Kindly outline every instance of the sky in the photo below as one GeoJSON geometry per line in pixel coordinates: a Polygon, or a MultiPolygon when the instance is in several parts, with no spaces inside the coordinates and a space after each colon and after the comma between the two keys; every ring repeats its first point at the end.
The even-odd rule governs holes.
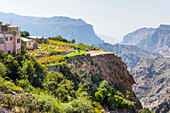
{"type": "Polygon", "coordinates": [[[157,27],[161,24],[170,24],[170,0],[0,0],[1,5],[0,7],[0,11],[8,13],[8,12],[15,13],[20,15],[29,16],[44,17],[61,16],[65,16],[78,19],[79,18],[83,19],[85,21],[89,24],[92,24],[96,33],[97,34],[101,34],[111,36],[119,40],[122,40],[122,37],[128,33],[140,28],[145,27],[152,27],[156,28],[157,27]]]}

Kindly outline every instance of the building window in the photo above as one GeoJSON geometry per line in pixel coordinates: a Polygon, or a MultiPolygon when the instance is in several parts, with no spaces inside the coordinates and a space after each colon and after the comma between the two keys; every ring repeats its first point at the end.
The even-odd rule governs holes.
{"type": "Polygon", "coordinates": [[[6,41],[8,41],[8,37],[6,37],[6,41]]]}
{"type": "Polygon", "coordinates": [[[30,45],[31,45],[30,41],[29,44],[30,45]]]}
{"type": "Polygon", "coordinates": [[[2,38],[0,38],[0,44],[3,44],[4,43],[4,39],[2,38]]]}
{"type": "Polygon", "coordinates": [[[10,41],[12,41],[12,37],[10,37],[10,41]]]}
{"type": "Polygon", "coordinates": [[[20,43],[20,39],[17,39],[17,43],[20,43]]]}

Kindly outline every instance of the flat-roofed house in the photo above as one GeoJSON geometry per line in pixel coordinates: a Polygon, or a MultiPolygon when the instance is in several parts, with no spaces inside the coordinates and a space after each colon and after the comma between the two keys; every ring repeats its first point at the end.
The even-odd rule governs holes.
{"type": "Polygon", "coordinates": [[[21,41],[20,30],[19,32],[18,27],[9,26],[11,25],[9,24],[2,25],[2,22],[0,22],[0,50],[4,51],[6,54],[9,53],[15,53],[13,52],[17,53],[21,48],[21,41]]]}
{"type": "Polygon", "coordinates": [[[21,37],[22,41],[23,39],[24,45],[25,47],[29,49],[37,49],[38,47],[38,43],[37,45],[36,40],[32,39],[24,38],[26,37],[21,37]]]}

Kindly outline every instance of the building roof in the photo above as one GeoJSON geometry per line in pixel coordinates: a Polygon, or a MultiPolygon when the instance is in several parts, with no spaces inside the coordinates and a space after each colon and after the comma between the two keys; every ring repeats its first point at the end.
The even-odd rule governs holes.
{"type": "Polygon", "coordinates": [[[38,39],[43,37],[41,36],[27,36],[27,38],[34,39],[38,38],[38,39]]]}
{"type": "Polygon", "coordinates": [[[21,38],[24,42],[33,41],[32,39],[28,39],[24,37],[21,37],[21,38]]]}
{"type": "Polygon", "coordinates": [[[10,27],[18,27],[16,26],[7,26],[10,27]]]}

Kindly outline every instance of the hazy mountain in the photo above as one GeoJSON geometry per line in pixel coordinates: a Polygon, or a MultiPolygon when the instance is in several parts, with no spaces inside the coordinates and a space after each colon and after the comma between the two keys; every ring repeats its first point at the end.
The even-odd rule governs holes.
{"type": "Polygon", "coordinates": [[[2,21],[4,23],[10,23],[10,20],[12,20],[12,25],[18,26],[21,27],[21,30],[25,30],[30,32],[31,35],[48,37],[51,36],[56,36],[60,35],[65,38],[69,40],[75,39],[77,43],[81,42],[88,45],[95,44],[103,43],[105,41],[101,40],[98,36],[97,37],[93,29],[93,26],[87,23],[81,19],[74,19],[67,17],[57,17],[57,16],[49,18],[41,17],[36,17],[22,16],[11,13],[4,13],[0,12],[0,21],[2,21]]]}
{"type": "Polygon", "coordinates": [[[142,102],[144,107],[147,107],[151,109],[157,113],[168,113],[168,112],[170,109],[170,58],[155,58],[157,59],[142,58],[137,64],[136,66],[132,68],[130,73],[132,74],[136,82],[136,85],[134,85],[134,91],[135,91],[137,96],[141,101],[142,102]]]}
{"type": "Polygon", "coordinates": [[[128,34],[123,37],[123,41],[121,42],[122,44],[133,45],[137,45],[143,40],[147,38],[148,36],[153,34],[156,30],[157,29],[152,28],[148,28],[144,27],[144,28],[137,29],[137,30],[128,34]]]}
{"type": "Polygon", "coordinates": [[[104,40],[105,43],[115,44],[121,42],[119,40],[113,37],[100,34],[97,34],[97,36],[101,38],[103,40],[104,40]]]}
{"type": "Polygon", "coordinates": [[[131,33],[130,33],[123,37],[123,41],[122,42],[123,44],[134,45],[138,46],[140,48],[150,51],[154,52],[158,52],[166,57],[170,57],[170,25],[160,25],[159,27],[155,29],[151,28],[145,28],[139,29],[131,33]]]}
{"type": "Polygon", "coordinates": [[[153,53],[139,48],[135,46],[129,45],[117,44],[113,45],[106,43],[101,44],[95,45],[97,46],[101,48],[101,49],[105,49],[110,51],[121,56],[122,60],[127,63],[128,68],[130,68],[136,64],[142,57],[147,57],[152,58],[161,57],[163,56],[157,53],[153,53]]]}

